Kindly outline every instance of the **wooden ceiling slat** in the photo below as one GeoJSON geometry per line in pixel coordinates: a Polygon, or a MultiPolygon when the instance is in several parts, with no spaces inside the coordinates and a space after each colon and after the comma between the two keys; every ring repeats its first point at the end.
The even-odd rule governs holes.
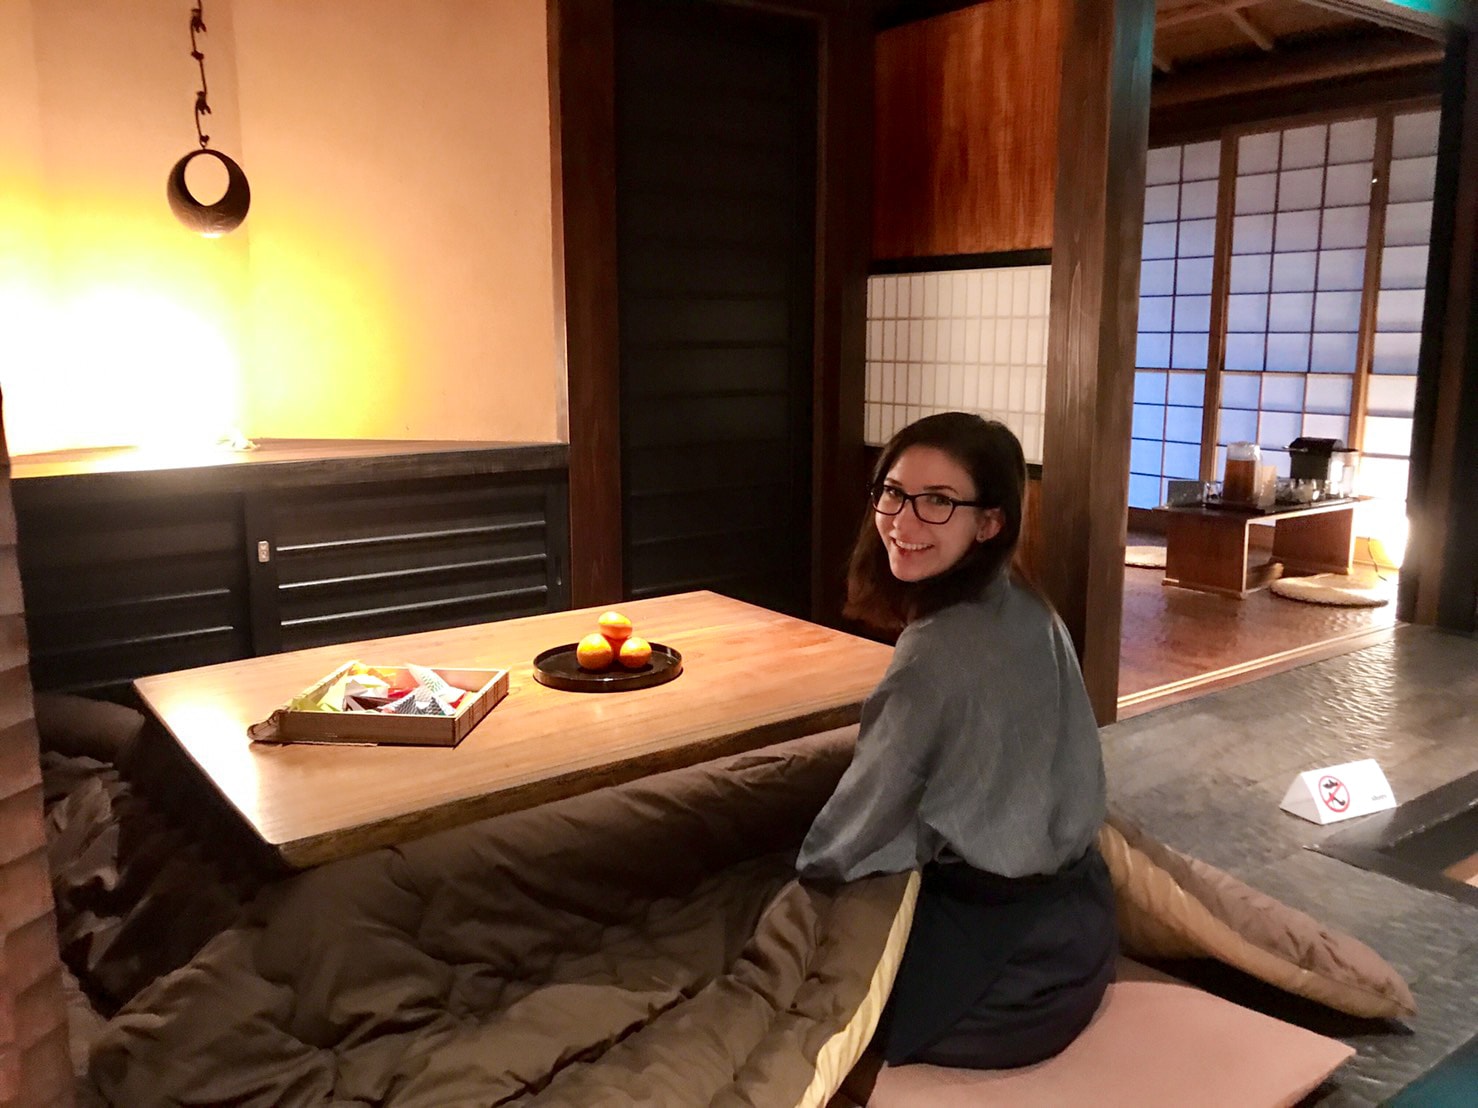
{"type": "Polygon", "coordinates": [[[1223,13],[1227,19],[1260,48],[1267,53],[1275,49],[1275,40],[1258,26],[1245,14],[1240,10],[1233,8],[1225,8],[1223,13]]]}
{"type": "Polygon", "coordinates": [[[1442,59],[1441,43],[1395,32],[1377,30],[1375,34],[1299,47],[1285,46],[1274,54],[1216,62],[1186,69],[1156,80],[1152,100],[1157,109],[1193,102],[1311,82],[1434,64],[1442,59]]]}
{"type": "Polygon", "coordinates": [[[1266,0],[1195,0],[1195,2],[1168,8],[1162,5],[1156,20],[1157,31],[1189,22],[1221,16],[1266,3],[1266,0]]]}
{"type": "Polygon", "coordinates": [[[1469,0],[1299,0],[1304,4],[1376,23],[1382,26],[1432,38],[1444,38],[1454,25],[1470,30],[1478,28],[1478,8],[1469,0]]]}

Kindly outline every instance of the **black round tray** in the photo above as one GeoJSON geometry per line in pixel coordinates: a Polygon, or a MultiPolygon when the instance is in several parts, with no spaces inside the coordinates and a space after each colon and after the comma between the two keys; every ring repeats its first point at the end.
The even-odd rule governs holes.
{"type": "Polygon", "coordinates": [[[682,673],[682,655],[677,651],[658,643],[650,643],[652,653],[649,662],[640,669],[627,669],[614,662],[609,670],[594,672],[580,668],[576,659],[577,643],[570,643],[548,649],[538,654],[533,661],[533,675],[536,681],[551,688],[579,692],[618,692],[654,687],[675,679],[682,673]]]}

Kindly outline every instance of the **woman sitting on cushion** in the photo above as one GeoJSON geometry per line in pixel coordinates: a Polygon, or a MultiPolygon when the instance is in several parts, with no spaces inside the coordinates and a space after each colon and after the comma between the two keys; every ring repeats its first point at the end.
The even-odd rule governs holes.
{"type": "Polygon", "coordinates": [[[1020,443],[1005,425],[955,411],[926,417],[897,433],[879,458],[870,494],[874,513],[859,535],[849,567],[847,613],[880,629],[901,630],[890,667],[865,705],[853,760],[805,839],[796,867],[803,879],[832,882],[921,869],[921,892],[902,964],[874,1044],[891,1064],[921,1062],[968,1068],[1008,1068],[1035,1063],[1062,1051],[1090,1022],[1113,975],[1117,946],[1112,885],[1095,840],[1105,814],[1105,780],[1098,731],[1068,633],[1043,597],[1013,577],[1011,563],[1021,530],[1025,467],[1020,443]]]}

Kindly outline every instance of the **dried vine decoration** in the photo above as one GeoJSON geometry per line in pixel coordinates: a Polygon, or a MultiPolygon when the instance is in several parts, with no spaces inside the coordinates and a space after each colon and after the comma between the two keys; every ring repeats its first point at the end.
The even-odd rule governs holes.
{"type": "Polygon", "coordinates": [[[197,62],[199,69],[201,86],[196,95],[194,110],[196,131],[201,149],[208,148],[210,136],[202,131],[201,116],[211,114],[211,110],[208,101],[208,86],[203,53],[199,48],[196,35],[208,33],[203,16],[203,0],[192,10],[190,24],[191,55],[197,62]]]}
{"type": "Polygon", "coordinates": [[[179,160],[172,169],[167,182],[167,197],[172,211],[183,224],[206,237],[217,237],[235,229],[244,219],[250,206],[250,188],[244,173],[236,162],[226,155],[209,147],[210,136],[204,132],[200,117],[211,114],[204,58],[197,36],[208,33],[204,19],[203,0],[199,0],[191,11],[189,27],[191,48],[190,55],[199,67],[200,87],[195,96],[194,119],[199,147],[179,160]],[[193,159],[203,155],[217,159],[227,171],[228,181],[226,190],[220,199],[211,204],[203,204],[190,193],[185,179],[186,169],[193,159]]]}

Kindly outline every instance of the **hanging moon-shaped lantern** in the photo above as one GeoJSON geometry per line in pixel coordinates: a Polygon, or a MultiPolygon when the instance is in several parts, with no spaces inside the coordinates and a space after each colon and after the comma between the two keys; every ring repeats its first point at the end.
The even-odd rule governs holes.
{"type": "Polygon", "coordinates": [[[206,146],[184,156],[172,168],[167,185],[167,198],[174,215],[187,227],[207,237],[217,237],[233,230],[244,221],[250,205],[251,194],[247,178],[238,164],[227,155],[206,146]],[[214,203],[204,204],[191,194],[186,182],[186,168],[192,160],[203,155],[208,155],[218,160],[226,169],[228,180],[225,193],[214,203]]]}

